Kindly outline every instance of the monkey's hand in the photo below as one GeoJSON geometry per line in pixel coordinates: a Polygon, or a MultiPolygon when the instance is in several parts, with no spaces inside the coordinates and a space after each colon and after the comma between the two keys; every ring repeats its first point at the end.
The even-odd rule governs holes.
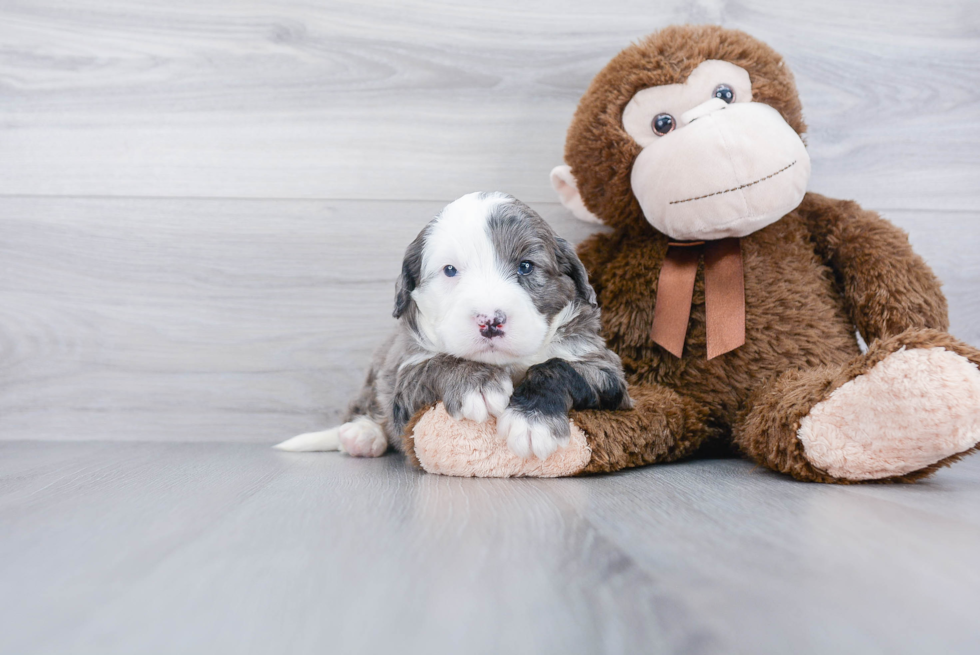
{"type": "Polygon", "coordinates": [[[461,360],[443,382],[443,402],[448,413],[455,419],[459,420],[464,418],[480,423],[485,422],[491,415],[499,417],[507,407],[514,389],[510,374],[507,369],[477,362],[461,360]]]}

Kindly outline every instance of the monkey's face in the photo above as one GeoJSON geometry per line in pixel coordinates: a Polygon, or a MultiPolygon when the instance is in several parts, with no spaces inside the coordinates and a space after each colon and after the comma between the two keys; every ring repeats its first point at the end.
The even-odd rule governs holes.
{"type": "Polygon", "coordinates": [[[568,132],[565,150],[566,164],[555,168],[550,176],[562,202],[577,217],[636,232],[655,229],[676,240],[700,240],[745,235],[781,218],[801,202],[809,176],[809,161],[801,137],[806,129],[793,77],[782,58],[767,45],[742,32],[720,26],[670,26],[624,49],[599,72],[580,102],[568,132]]]}
{"type": "Polygon", "coordinates": [[[773,107],[752,101],[752,86],[747,70],[720,59],[701,62],[684,83],[645,88],[634,95],[622,113],[622,127],[642,149],[634,161],[629,184],[647,220],[657,230],[676,240],[698,240],[745,236],[780,219],[802,201],[810,174],[810,162],[802,140],[773,107]]]}

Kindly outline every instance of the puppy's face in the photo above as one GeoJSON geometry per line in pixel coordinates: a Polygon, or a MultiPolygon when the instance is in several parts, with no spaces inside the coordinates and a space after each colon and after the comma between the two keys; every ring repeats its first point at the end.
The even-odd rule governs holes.
{"type": "Polygon", "coordinates": [[[528,362],[546,348],[563,315],[567,315],[577,301],[595,305],[595,295],[587,281],[587,274],[568,243],[557,237],[545,221],[526,205],[507,195],[495,193],[467,195],[450,204],[427,226],[408,249],[396,298],[395,317],[406,316],[426,348],[463,358],[498,365],[528,362]]]}

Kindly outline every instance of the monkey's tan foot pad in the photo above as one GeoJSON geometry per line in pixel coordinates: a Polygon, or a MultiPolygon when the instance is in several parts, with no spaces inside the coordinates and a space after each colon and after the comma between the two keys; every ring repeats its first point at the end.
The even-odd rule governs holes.
{"type": "Polygon", "coordinates": [[[487,422],[477,423],[467,420],[456,421],[448,413],[440,402],[420,418],[413,431],[414,451],[423,469],[430,473],[463,477],[558,477],[575,475],[584,469],[591,459],[591,452],[584,433],[572,423],[569,443],[544,460],[520,458],[509,450],[505,440],[497,435],[495,418],[491,417],[487,422]]]}
{"type": "Polygon", "coordinates": [[[871,480],[903,475],[924,468],[948,457],[968,451],[980,441],[980,370],[965,357],[939,347],[896,351],[864,373],[833,391],[827,399],[815,405],[801,421],[798,435],[808,460],[815,466],[838,478],[853,480],[871,480]]]}

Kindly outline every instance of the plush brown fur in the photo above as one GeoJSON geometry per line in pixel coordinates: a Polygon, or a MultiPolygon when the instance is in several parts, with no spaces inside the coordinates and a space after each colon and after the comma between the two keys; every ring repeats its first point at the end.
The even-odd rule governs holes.
{"type": "MultiPolygon", "coordinates": [[[[900,348],[943,346],[980,365],[980,352],[944,333],[948,326],[946,302],[932,270],[912,251],[905,234],[888,222],[852,203],[808,193],[800,206],[779,221],[742,239],[746,305],[746,342],[742,347],[709,361],[706,357],[703,270],[699,270],[683,358],[671,356],[650,338],[659,272],[667,249],[667,239],[646,221],[630,187],[630,170],[640,148],[622,129],[622,109],[637,91],[650,86],[683,82],[696,66],[707,59],[725,59],[749,71],[754,101],[771,104],[800,135],[805,130],[794,82],[779,54],[742,32],[710,27],[670,27],[621,52],[595,79],[578,108],[567,136],[566,155],[587,207],[615,231],[591,237],[578,248],[602,307],[604,336],[624,362],[637,408],[627,412],[577,412],[572,417],[589,435],[594,457],[585,472],[597,472],[678,459],[719,443],[733,444],[758,463],[805,481],[845,482],[811,466],[796,435],[801,418],[835,389],[900,348]],[[854,329],[871,345],[868,354],[861,355],[854,329]]],[[[913,481],[956,459],[958,455],[890,481],[913,481]]]]}
{"type": "Polygon", "coordinates": [[[708,416],[705,408],[667,388],[658,386],[635,387],[636,394],[631,392],[636,410],[614,412],[595,410],[573,412],[571,418],[588,436],[589,444],[593,451],[592,459],[581,473],[601,473],[658,462],[674,461],[691,455],[701,447],[710,434],[706,426],[708,416]]]}

